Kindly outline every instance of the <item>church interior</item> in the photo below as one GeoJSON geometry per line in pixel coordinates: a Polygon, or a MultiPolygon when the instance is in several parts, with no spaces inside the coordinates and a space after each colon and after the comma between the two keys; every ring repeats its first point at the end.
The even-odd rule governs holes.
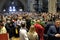
{"type": "Polygon", "coordinates": [[[60,40],[60,29],[59,31],[60,27],[60,0],[0,0],[0,40],[60,40]]]}

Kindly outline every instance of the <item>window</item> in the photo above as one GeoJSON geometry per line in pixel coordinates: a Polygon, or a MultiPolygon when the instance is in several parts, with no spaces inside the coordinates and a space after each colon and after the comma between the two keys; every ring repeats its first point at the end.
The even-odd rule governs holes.
{"type": "Polygon", "coordinates": [[[15,12],[16,10],[15,6],[10,6],[9,8],[9,12],[13,12],[11,11],[15,12]]]}
{"type": "Polygon", "coordinates": [[[11,12],[13,10],[11,6],[10,5],[9,10],[11,12]]]}
{"type": "Polygon", "coordinates": [[[13,11],[16,11],[16,9],[14,5],[13,7],[13,11]]]}

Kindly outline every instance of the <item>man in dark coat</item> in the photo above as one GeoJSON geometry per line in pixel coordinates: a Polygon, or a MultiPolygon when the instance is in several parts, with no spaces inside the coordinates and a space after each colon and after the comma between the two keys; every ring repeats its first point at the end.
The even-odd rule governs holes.
{"type": "Polygon", "coordinates": [[[55,24],[52,22],[47,22],[46,26],[43,28],[45,28],[44,33],[44,40],[50,40],[48,38],[48,34],[47,33],[51,25],[52,26],[55,24]]]}
{"type": "Polygon", "coordinates": [[[60,19],[56,19],[58,20],[55,20],[55,25],[51,26],[50,27],[47,33],[49,37],[48,39],[51,40],[60,40],[60,19]]]}
{"type": "Polygon", "coordinates": [[[9,34],[9,38],[12,38],[14,35],[14,26],[12,22],[8,23],[7,22],[5,26],[6,28],[6,29],[9,34]]]}
{"type": "Polygon", "coordinates": [[[31,19],[27,17],[26,20],[26,25],[27,31],[28,31],[31,25],[31,19]]]}

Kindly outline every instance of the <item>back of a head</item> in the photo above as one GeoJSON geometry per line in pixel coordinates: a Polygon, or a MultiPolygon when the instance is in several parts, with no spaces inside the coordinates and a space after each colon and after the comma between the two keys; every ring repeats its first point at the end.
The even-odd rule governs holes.
{"type": "Polygon", "coordinates": [[[36,20],[36,23],[40,23],[40,20],[36,20]]]}
{"type": "Polygon", "coordinates": [[[21,23],[21,27],[24,28],[25,27],[25,23],[21,23]]]}
{"type": "Polygon", "coordinates": [[[35,30],[35,29],[34,25],[31,25],[29,32],[34,32],[35,30]]]}
{"type": "Polygon", "coordinates": [[[4,26],[3,21],[0,21],[0,27],[3,27],[4,26]]]}

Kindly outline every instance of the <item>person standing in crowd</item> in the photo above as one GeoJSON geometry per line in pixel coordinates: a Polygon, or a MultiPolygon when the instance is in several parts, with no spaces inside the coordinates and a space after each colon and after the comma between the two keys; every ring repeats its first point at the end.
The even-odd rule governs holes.
{"type": "Polygon", "coordinates": [[[43,26],[40,25],[40,20],[37,20],[35,24],[34,25],[35,28],[39,38],[39,40],[44,40],[44,30],[43,26]]]}
{"type": "Polygon", "coordinates": [[[25,28],[25,23],[21,23],[20,34],[20,40],[29,40],[27,35],[26,26],[25,28]]]}
{"type": "Polygon", "coordinates": [[[19,16],[16,22],[16,24],[20,30],[21,27],[22,19],[22,16],[19,16]]]}
{"type": "Polygon", "coordinates": [[[29,40],[38,40],[38,36],[35,30],[34,25],[31,25],[31,26],[29,30],[28,35],[29,40]]]}
{"type": "Polygon", "coordinates": [[[52,27],[51,25],[47,33],[49,37],[48,40],[60,40],[60,19],[56,19],[55,22],[55,23],[52,27]]]}
{"type": "Polygon", "coordinates": [[[5,29],[4,25],[2,21],[0,21],[0,34],[2,34],[7,33],[6,28],[5,29]]]}
{"type": "Polygon", "coordinates": [[[15,37],[19,37],[19,29],[20,29],[17,24],[14,30],[14,35],[15,37]]]}
{"type": "Polygon", "coordinates": [[[31,25],[31,21],[30,17],[27,16],[26,21],[26,27],[28,31],[31,25]]]}
{"type": "Polygon", "coordinates": [[[20,29],[21,25],[22,17],[19,16],[16,22],[16,26],[17,24],[20,29]]]}
{"type": "Polygon", "coordinates": [[[14,37],[19,37],[19,31],[21,24],[20,26],[18,25],[17,24],[17,18],[15,18],[11,21],[13,21],[14,29],[14,37]]]}
{"type": "Polygon", "coordinates": [[[49,27],[54,25],[54,22],[48,21],[47,20],[46,26],[43,28],[45,28],[44,33],[44,40],[50,40],[48,38],[48,34],[47,33],[49,29],[49,27]]]}
{"type": "Polygon", "coordinates": [[[7,22],[5,25],[7,32],[8,34],[9,32],[9,38],[12,40],[12,38],[14,35],[14,28],[15,28],[12,22],[10,21],[11,22],[7,22]]]}

